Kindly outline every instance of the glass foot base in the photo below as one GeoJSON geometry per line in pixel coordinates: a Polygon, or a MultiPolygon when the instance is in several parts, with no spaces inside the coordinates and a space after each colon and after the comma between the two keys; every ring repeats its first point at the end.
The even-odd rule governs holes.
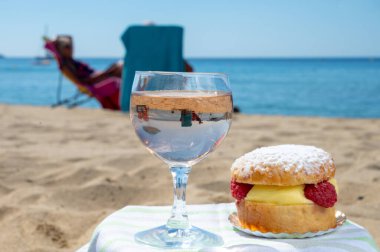
{"type": "Polygon", "coordinates": [[[169,229],[164,225],[155,228],[140,232],[135,234],[135,240],[141,243],[152,246],[162,248],[195,248],[214,247],[223,245],[223,241],[222,237],[196,227],[192,227],[191,229],[184,231],[176,229],[169,229]]]}

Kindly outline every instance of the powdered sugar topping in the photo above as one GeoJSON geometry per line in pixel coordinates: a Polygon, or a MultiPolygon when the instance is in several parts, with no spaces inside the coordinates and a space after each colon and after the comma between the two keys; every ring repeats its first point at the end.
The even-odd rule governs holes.
{"type": "Polygon", "coordinates": [[[330,154],[319,148],[313,146],[299,145],[278,145],[276,146],[264,147],[256,149],[255,150],[244,155],[236,160],[233,164],[231,168],[232,171],[236,170],[240,170],[240,176],[249,176],[251,169],[264,173],[268,171],[268,167],[272,167],[275,166],[287,172],[292,170],[297,173],[302,170],[307,174],[317,174],[319,171],[321,166],[327,163],[332,164],[332,158],[330,154]]]}

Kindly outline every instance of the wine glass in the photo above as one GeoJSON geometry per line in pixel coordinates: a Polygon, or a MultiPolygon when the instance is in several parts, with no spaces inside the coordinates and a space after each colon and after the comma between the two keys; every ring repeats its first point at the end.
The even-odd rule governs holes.
{"type": "Polygon", "coordinates": [[[233,108],[232,94],[227,75],[220,73],[193,73],[171,72],[149,72],[136,72],[132,89],[130,105],[130,117],[135,131],[142,142],[149,151],[169,165],[173,177],[174,193],[174,201],[170,218],[165,225],[137,233],[134,238],[139,242],[160,248],[196,248],[218,246],[223,244],[222,237],[193,226],[190,224],[186,210],[186,189],[188,177],[192,166],[202,160],[220,144],[227,134],[230,127],[233,108]]]}

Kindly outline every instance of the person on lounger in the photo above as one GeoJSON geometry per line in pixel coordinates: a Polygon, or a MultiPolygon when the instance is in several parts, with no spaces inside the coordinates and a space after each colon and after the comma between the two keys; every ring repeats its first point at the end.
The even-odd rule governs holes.
{"type": "Polygon", "coordinates": [[[90,67],[86,64],[73,58],[73,42],[71,36],[58,36],[54,42],[58,51],[62,58],[62,62],[63,68],[67,68],[68,72],[72,73],[71,78],[76,79],[81,83],[94,84],[106,79],[110,77],[117,77],[121,78],[122,73],[123,63],[119,62],[113,64],[104,71],[96,71],[90,67]]]}
{"type": "MultiPolygon", "coordinates": [[[[46,37],[42,38],[45,40],[45,48],[53,54],[57,60],[58,65],[62,74],[77,86],[77,87],[80,92],[96,98],[99,101],[103,108],[116,110],[120,110],[120,92],[121,90],[120,85],[124,64],[119,62],[113,64],[105,70],[100,72],[96,71],[84,63],[73,58],[73,44],[72,37],[67,35],[59,35],[54,41],[46,37]]],[[[185,71],[193,71],[193,69],[185,60],[185,71]]],[[[134,72],[134,70],[128,72],[134,72]]],[[[64,104],[59,102],[58,104],[64,104]]]]}

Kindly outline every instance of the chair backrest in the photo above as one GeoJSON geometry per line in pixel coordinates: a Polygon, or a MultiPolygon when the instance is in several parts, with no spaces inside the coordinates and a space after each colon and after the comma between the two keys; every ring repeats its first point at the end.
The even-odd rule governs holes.
{"type": "Polygon", "coordinates": [[[120,103],[122,111],[129,111],[130,95],[134,77],[136,71],[169,71],[182,72],[184,71],[183,48],[183,28],[178,26],[131,26],[122,34],[121,38],[126,50],[126,54],[124,60],[123,78],[122,82],[120,98],[120,103]]]}
{"type": "Polygon", "coordinates": [[[90,95],[91,95],[91,93],[86,85],[77,81],[75,78],[73,78],[74,73],[70,73],[66,71],[63,71],[63,61],[60,54],[59,53],[54,42],[55,41],[46,41],[45,45],[45,49],[46,49],[52,54],[55,59],[62,74],[68,79],[72,82],[73,82],[80,92],[90,95]]]}

